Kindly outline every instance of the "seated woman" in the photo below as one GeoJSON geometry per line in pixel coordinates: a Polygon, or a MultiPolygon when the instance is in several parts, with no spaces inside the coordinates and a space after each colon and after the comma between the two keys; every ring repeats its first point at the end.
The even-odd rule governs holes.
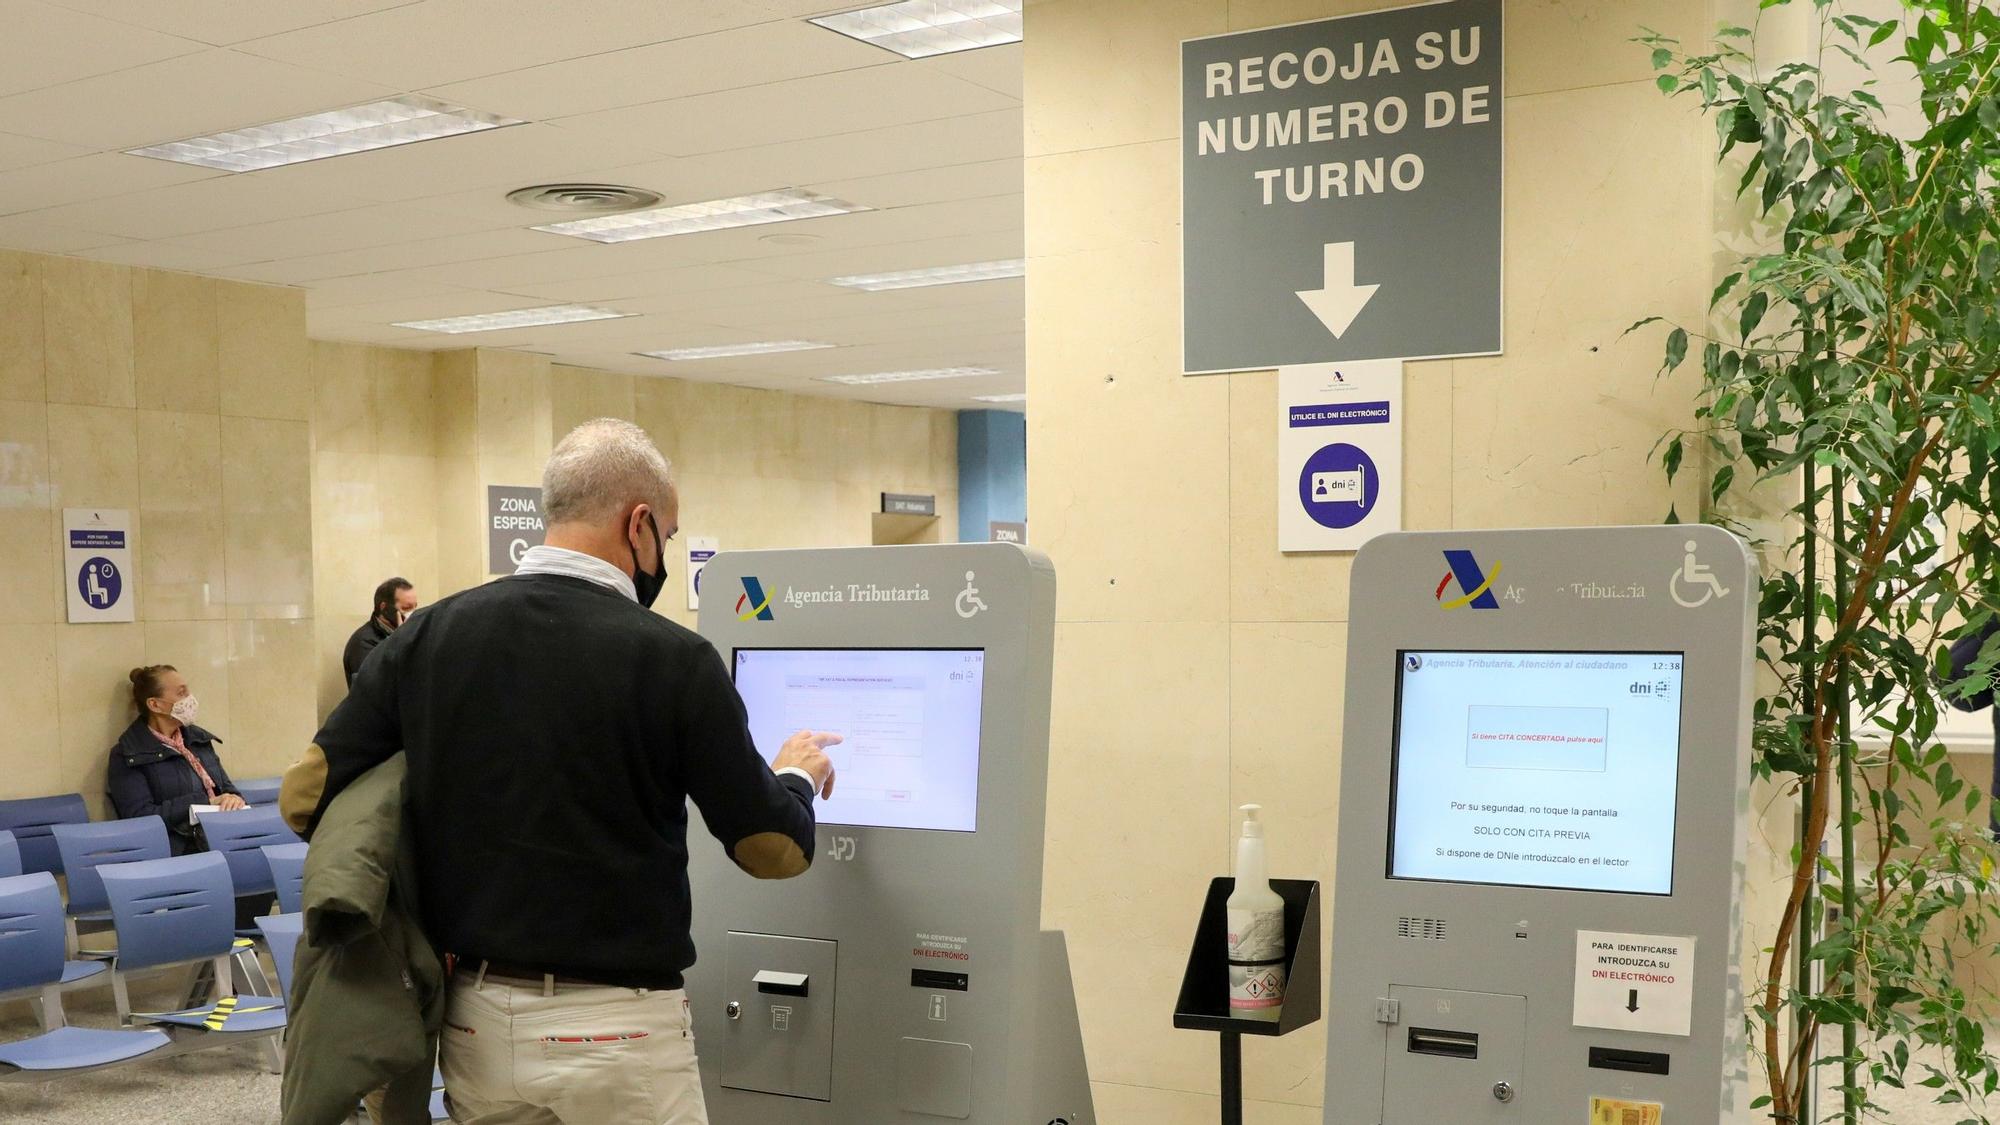
{"type": "Polygon", "coordinates": [[[155,665],[130,671],[132,699],[139,713],[111,751],[107,777],[107,794],[118,818],[158,815],[167,823],[173,855],[202,849],[189,811],[193,805],[213,805],[228,811],[247,807],[217,756],[215,746],[221,740],[194,723],[199,707],[184,678],[170,665],[155,665]]]}

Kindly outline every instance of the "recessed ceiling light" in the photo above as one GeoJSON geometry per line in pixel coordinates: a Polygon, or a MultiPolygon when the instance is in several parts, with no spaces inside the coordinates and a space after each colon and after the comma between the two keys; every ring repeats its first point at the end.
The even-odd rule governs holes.
{"type": "Polygon", "coordinates": [[[821,381],[849,385],[860,385],[959,378],[999,374],[996,369],[984,367],[951,367],[945,368],[843,375],[821,377],[821,381]]]}
{"type": "Polygon", "coordinates": [[[128,154],[167,160],[233,172],[245,172],[521,124],[520,120],[472,110],[414,94],[386,100],[217,134],[128,150],[128,154]]]}
{"type": "Polygon", "coordinates": [[[988,403],[1023,403],[1027,397],[1025,393],[1016,393],[1012,394],[982,395],[972,396],[973,400],[988,403]]]}
{"type": "Polygon", "coordinates": [[[832,348],[833,344],[818,342],[789,340],[639,352],[637,355],[671,361],[690,361],[742,356],[771,354],[832,348]]]}
{"type": "Polygon", "coordinates": [[[877,291],[957,284],[990,280],[1021,277],[1025,272],[1025,261],[1016,259],[883,273],[832,278],[830,284],[869,291],[877,291]]]}
{"type": "Polygon", "coordinates": [[[1022,37],[1021,0],[904,0],[894,3],[810,19],[811,23],[914,59],[1021,41],[1022,37]]]}
{"type": "Polygon", "coordinates": [[[786,189],[734,198],[642,210],[535,227],[536,230],[611,243],[782,222],[865,211],[869,208],[803,190],[786,189]]]}
{"type": "Polygon", "coordinates": [[[570,323],[627,317],[635,314],[581,305],[554,305],[548,306],[410,322],[395,322],[394,327],[398,327],[453,334],[570,323]]]}

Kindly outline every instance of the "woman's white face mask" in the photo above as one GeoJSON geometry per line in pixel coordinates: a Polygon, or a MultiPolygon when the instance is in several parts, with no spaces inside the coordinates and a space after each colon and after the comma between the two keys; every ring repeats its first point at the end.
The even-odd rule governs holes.
{"type": "Polygon", "coordinates": [[[192,725],[197,717],[199,709],[198,700],[191,694],[176,701],[170,711],[171,717],[184,725],[192,725]]]}

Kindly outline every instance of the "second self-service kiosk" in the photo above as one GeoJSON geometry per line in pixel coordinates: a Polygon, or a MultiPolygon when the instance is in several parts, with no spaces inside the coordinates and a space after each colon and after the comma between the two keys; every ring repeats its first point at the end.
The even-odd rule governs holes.
{"type": "Polygon", "coordinates": [[[1712,526],[1397,534],[1375,539],[1358,553],[1353,572],[1328,1025],[1327,1125],[1432,1125],[1436,1122],[1607,1125],[1745,1123],[1750,1114],[1738,954],[1757,576],[1743,542],[1712,526]]]}
{"type": "Polygon", "coordinates": [[[802,729],[837,732],[835,795],[818,803],[817,858],[811,870],[793,880],[758,883],[739,871],[692,826],[690,871],[699,962],[687,975],[710,1119],[718,1125],[900,1125],[957,1120],[984,1125],[1095,1125],[1062,934],[1039,929],[1056,576],[1044,556],[1011,544],[972,544],[720,553],[704,569],[700,630],[730,664],[759,748],[772,756],[788,735],[802,729]]]}

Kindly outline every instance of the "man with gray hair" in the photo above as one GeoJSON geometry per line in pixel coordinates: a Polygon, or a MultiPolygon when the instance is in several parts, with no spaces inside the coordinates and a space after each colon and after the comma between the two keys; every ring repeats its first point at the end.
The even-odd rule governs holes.
{"type": "Polygon", "coordinates": [[[602,418],[575,428],[553,451],[544,474],[545,543],[528,551],[515,575],[444,599],[381,642],[315,741],[326,779],[315,805],[298,766],[287,778],[287,796],[307,795],[308,832],[346,784],[401,750],[407,757],[406,805],[414,844],[423,930],[454,963],[440,1055],[454,1121],[497,1125],[702,1125],[706,1120],[682,975],[692,963],[686,801],[694,800],[708,829],[746,873],[764,879],[799,875],[814,855],[814,796],[832,793],[831,733],[798,732],[769,765],[752,742],[743,708],[717,650],[697,635],[647,610],[666,581],[664,544],[678,529],[678,499],[669,464],[639,426],[602,418]]]}

